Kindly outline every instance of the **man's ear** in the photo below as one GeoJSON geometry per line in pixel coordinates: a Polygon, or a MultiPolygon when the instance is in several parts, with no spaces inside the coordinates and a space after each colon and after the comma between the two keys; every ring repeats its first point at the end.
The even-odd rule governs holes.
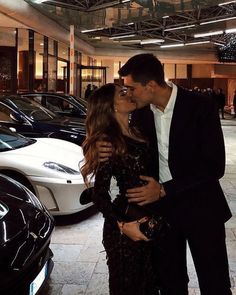
{"type": "Polygon", "coordinates": [[[146,88],[147,86],[149,90],[153,93],[157,87],[159,85],[155,82],[157,81],[151,80],[146,84],[146,88]]]}

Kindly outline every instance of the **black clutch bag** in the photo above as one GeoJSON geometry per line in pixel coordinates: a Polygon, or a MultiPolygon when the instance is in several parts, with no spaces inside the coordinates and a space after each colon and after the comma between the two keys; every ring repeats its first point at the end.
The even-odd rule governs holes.
{"type": "Polygon", "coordinates": [[[127,221],[133,221],[141,219],[144,217],[147,217],[147,221],[140,223],[140,231],[149,239],[157,239],[167,232],[169,225],[166,221],[164,217],[160,216],[155,216],[151,214],[141,206],[134,204],[128,204],[126,209],[125,214],[127,221]]]}
{"type": "Polygon", "coordinates": [[[149,239],[159,239],[162,235],[166,233],[166,231],[169,227],[169,226],[162,216],[158,216],[160,217],[151,217],[146,221],[142,223],[140,223],[140,231],[149,239]]]}

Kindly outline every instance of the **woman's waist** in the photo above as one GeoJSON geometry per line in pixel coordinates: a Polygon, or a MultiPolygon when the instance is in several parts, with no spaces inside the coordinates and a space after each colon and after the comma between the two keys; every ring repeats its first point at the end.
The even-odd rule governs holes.
{"type": "Polygon", "coordinates": [[[127,198],[126,194],[121,194],[121,193],[116,196],[116,197],[113,202],[113,205],[116,211],[126,219],[130,220],[136,220],[141,218],[145,216],[152,216],[159,215],[159,209],[158,202],[154,202],[150,204],[144,205],[140,205],[136,203],[132,202],[128,202],[128,198],[127,198]]]}

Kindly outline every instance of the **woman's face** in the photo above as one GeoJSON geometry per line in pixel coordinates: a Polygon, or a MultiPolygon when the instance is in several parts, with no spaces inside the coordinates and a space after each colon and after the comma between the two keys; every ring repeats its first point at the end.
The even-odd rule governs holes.
{"type": "Polygon", "coordinates": [[[123,113],[128,114],[133,111],[137,108],[136,102],[133,99],[132,101],[132,96],[129,91],[128,92],[126,87],[118,86],[117,84],[114,99],[114,108],[115,112],[119,113],[123,113]]]}

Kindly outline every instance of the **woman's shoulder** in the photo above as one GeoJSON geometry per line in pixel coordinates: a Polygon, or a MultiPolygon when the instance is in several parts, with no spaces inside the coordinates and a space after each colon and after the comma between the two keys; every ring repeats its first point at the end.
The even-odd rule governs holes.
{"type": "Polygon", "coordinates": [[[141,145],[147,145],[147,141],[142,138],[137,137],[135,136],[131,136],[123,135],[124,139],[126,142],[126,143],[141,145]]]}

